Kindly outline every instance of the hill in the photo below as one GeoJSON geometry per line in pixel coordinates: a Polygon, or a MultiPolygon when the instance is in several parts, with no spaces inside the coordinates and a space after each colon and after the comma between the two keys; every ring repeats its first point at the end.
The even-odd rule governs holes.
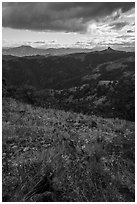
{"type": "Polygon", "coordinates": [[[25,202],[29,201],[34,202],[135,202],[135,196],[135,105],[135,53],[119,51],[109,48],[105,50],[87,53],[77,53],[60,56],[41,56],[43,55],[19,57],[8,55],[3,55],[2,64],[2,89],[3,101],[2,110],[3,124],[2,150],[3,192],[2,197],[3,202],[25,202]]]}
{"type": "Polygon", "coordinates": [[[10,98],[3,98],[3,185],[3,202],[41,201],[46,202],[95,202],[135,202],[134,161],[135,156],[134,145],[134,123],[128,121],[116,119],[106,119],[92,115],[89,116],[85,115],[51,109],[40,108],[19,102],[10,98]],[[46,192],[42,191],[46,187],[45,178],[49,179],[49,183],[46,188],[46,192]],[[41,180],[42,179],[38,186],[34,188],[35,184],[41,180]]]}
{"type": "Polygon", "coordinates": [[[49,49],[36,48],[29,46],[21,45],[23,46],[8,48],[3,48],[2,50],[2,54],[5,55],[9,55],[21,57],[24,56],[31,56],[42,55],[46,56],[53,55],[61,55],[73,53],[79,52],[77,53],[85,52],[89,52],[92,50],[90,49],[86,49],[82,48],[84,49],[76,48],[47,48],[49,49]]]}
{"type": "Polygon", "coordinates": [[[57,108],[90,114],[92,113],[106,117],[117,117],[134,121],[135,117],[134,111],[135,103],[135,53],[129,53],[113,50],[110,47],[106,50],[86,54],[78,53],[62,56],[56,56],[46,57],[42,56],[22,57],[23,58],[8,56],[3,56],[3,79],[7,85],[6,88],[7,92],[4,91],[8,97],[13,97],[19,100],[22,100],[35,105],[45,107],[52,107],[57,108]]]}
{"type": "Polygon", "coordinates": [[[101,79],[102,80],[118,80],[122,76],[125,71],[129,72],[129,70],[134,71],[134,59],[135,53],[131,53],[119,51],[113,51],[108,49],[103,51],[97,52],[93,52],[85,54],[81,53],[62,56],[56,56],[46,57],[42,56],[22,57],[3,56],[2,66],[3,72],[3,76],[9,85],[21,86],[25,84],[33,86],[38,89],[50,88],[57,89],[64,89],[82,85],[85,83],[92,83],[97,80],[101,79]],[[110,67],[116,65],[116,69],[110,67]],[[119,60],[114,63],[111,63],[116,60],[119,60]],[[108,65],[109,69],[105,69],[108,65]]]}

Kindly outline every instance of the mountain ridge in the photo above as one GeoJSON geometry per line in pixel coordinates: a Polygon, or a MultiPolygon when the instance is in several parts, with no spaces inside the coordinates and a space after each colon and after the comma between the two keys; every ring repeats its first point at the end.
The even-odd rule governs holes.
{"type": "Polygon", "coordinates": [[[95,52],[74,54],[62,56],[51,56],[47,57],[43,56],[19,57],[7,56],[3,56],[3,80],[5,80],[4,84],[7,84],[8,88],[8,94],[12,97],[13,95],[18,98],[29,101],[30,103],[34,103],[41,106],[45,104],[47,100],[54,106],[57,107],[61,105],[63,109],[78,111],[84,111],[89,114],[93,111],[102,115],[102,113],[108,116],[116,116],[129,119],[134,121],[134,91],[135,59],[134,53],[121,52],[114,51],[109,49],[102,52],[95,52]],[[52,94],[55,95],[57,96],[52,98],[52,94]],[[27,94],[31,92],[31,96],[27,94]],[[106,110],[109,110],[109,115],[106,110]]]}
{"type": "Polygon", "coordinates": [[[92,53],[99,54],[97,53],[104,54],[112,54],[117,52],[118,53],[127,52],[125,53],[130,53],[130,52],[115,50],[110,47],[107,47],[109,48],[98,51],[93,49],[83,48],[73,48],[69,47],[51,48],[36,48],[29,45],[23,45],[16,47],[2,48],[2,54],[5,55],[10,55],[22,57],[27,56],[32,56],[41,55],[45,56],[60,55],[77,54],[85,53],[92,53]]]}
{"type": "Polygon", "coordinates": [[[79,52],[91,52],[92,49],[76,48],[63,48],[65,47],[57,48],[35,48],[31,46],[27,45],[20,45],[22,46],[8,48],[4,48],[2,49],[2,53],[3,55],[7,55],[20,56],[20,57],[25,56],[46,55],[46,56],[51,55],[61,55],[74,53],[79,52]]]}

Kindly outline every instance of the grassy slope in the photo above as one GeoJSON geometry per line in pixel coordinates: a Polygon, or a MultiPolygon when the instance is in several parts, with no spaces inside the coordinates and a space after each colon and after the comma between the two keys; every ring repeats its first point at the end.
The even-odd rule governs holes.
{"type": "MultiPolygon", "coordinates": [[[[36,108],[26,104],[20,103],[10,98],[6,99],[3,98],[3,201],[23,201],[24,196],[29,192],[45,173],[48,169],[55,172],[54,182],[53,186],[55,190],[53,191],[55,201],[94,201],[99,202],[110,201],[134,201],[134,123],[132,122],[116,119],[104,119],[100,117],[78,114],[50,109],[36,108]],[[60,198],[57,194],[57,191],[60,191],[60,198]],[[92,127],[95,126],[94,121],[97,125],[97,127],[92,127]]],[[[41,197],[39,196],[35,196],[29,201],[40,201],[41,197]]]]}

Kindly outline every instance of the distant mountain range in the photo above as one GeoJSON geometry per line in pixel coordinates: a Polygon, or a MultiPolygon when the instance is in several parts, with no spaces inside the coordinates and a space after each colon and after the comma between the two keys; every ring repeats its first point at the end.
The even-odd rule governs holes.
{"type": "Polygon", "coordinates": [[[44,49],[38,48],[34,48],[30,46],[26,46],[22,45],[23,46],[8,48],[3,48],[2,50],[2,54],[5,55],[10,55],[22,57],[23,56],[29,56],[42,55],[46,56],[53,55],[62,55],[74,53],[89,52],[93,51],[90,49],[74,48],[52,48],[44,49]]]}

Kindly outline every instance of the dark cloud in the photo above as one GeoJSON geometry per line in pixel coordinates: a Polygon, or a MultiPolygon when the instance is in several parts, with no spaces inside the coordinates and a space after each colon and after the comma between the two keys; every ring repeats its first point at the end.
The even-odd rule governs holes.
{"type": "Polygon", "coordinates": [[[134,33],[134,31],[132,30],[127,30],[127,33],[134,33]]]}
{"type": "Polygon", "coordinates": [[[131,38],[135,37],[131,35],[126,34],[128,35],[122,35],[115,37],[118,38],[125,39],[133,37],[131,38]]]}
{"type": "Polygon", "coordinates": [[[112,27],[112,29],[119,30],[120,30],[124,27],[130,23],[127,22],[114,22],[108,25],[112,27]]]}
{"type": "Polygon", "coordinates": [[[81,2],[50,2],[52,3],[44,2],[12,2],[8,3],[3,1],[2,7],[3,5],[2,20],[3,27],[8,27],[20,29],[41,30],[45,30],[64,31],[68,32],[79,31],[84,31],[87,27],[87,23],[91,20],[98,20],[103,17],[110,15],[115,11],[119,10],[120,8],[123,13],[133,8],[136,5],[132,2],[85,2],[87,3],[81,2]]]}
{"type": "Polygon", "coordinates": [[[113,20],[117,20],[120,16],[120,13],[119,12],[115,12],[117,13],[113,16],[113,20]]]}
{"type": "Polygon", "coordinates": [[[45,41],[36,41],[33,43],[40,44],[45,44],[45,41]]]}

